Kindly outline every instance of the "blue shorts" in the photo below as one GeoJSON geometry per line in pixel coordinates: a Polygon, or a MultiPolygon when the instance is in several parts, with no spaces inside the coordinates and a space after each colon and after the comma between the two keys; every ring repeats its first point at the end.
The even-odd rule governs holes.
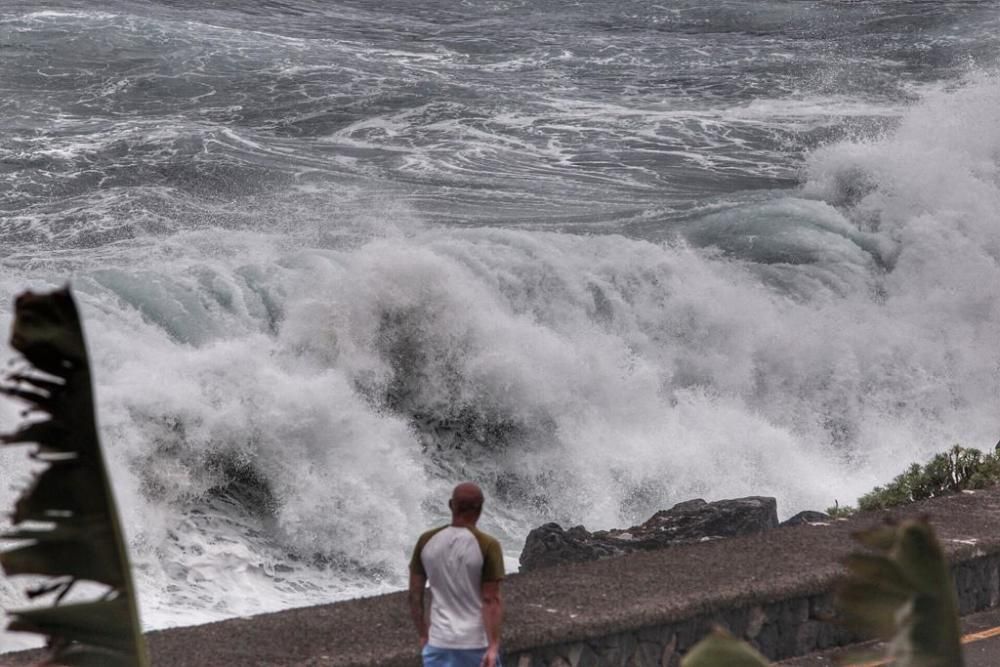
{"type": "MultiPolygon", "coordinates": [[[[472,649],[451,649],[434,647],[428,644],[424,646],[422,651],[423,667],[480,667],[482,659],[486,652],[486,648],[472,649]]],[[[502,667],[498,658],[497,667],[502,667]]]]}

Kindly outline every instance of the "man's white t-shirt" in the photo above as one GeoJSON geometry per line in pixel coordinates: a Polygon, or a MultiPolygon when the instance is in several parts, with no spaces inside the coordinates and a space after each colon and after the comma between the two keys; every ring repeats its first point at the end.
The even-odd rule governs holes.
{"type": "Polygon", "coordinates": [[[482,615],[482,581],[500,581],[504,576],[502,554],[499,543],[496,539],[474,528],[467,527],[445,526],[428,531],[420,536],[411,560],[411,571],[426,577],[431,591],[431,606],[428,645],[439,648],[462,649],[475,649],[488,647],[488,640],[482,615]]]}

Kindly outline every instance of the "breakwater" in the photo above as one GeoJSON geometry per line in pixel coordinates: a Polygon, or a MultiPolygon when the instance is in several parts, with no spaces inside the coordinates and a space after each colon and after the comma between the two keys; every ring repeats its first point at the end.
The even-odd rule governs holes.
{"type": "MultiPolygon", "coordinates": [[[[773,660],[851,642],[857,638],[831,620],[830,593],[841,573],[839,560],[856,548],[849,534],[892,517],[928,515],[953,566],[962,614],[1000,604],[1000,488],[923,501],[897,510],[862,514],[848,520],[784,527],[759,534],[685,545],[594,562],[570,564],[510,576],[504,587],[506,666],[517,667],[675,666],[683,653],[717,623],[750,641],[773,660]]],[[[224,665],[294,665],[411,667],[419,664],[416,639],[408,616],[405,592],[196,626],[153,632],[148,635],[154,664],[165,667],[224,665]]],[[[9,665],[28,664],[29,653],[10,657],[9,665]]]]}

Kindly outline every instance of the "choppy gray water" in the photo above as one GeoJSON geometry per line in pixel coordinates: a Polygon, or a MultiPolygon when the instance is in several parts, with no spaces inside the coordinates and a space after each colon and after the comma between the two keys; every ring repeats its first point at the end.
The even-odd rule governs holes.
{"type": "MultiPolygon", "coordinates": [[[[847,502],[913,461],[956,442],[988,449],[1000,434],[1000,78],[1000,3],[947,1],[381,2],[330,1],[6,1],[0,8],[0,289],[7,303],[19,290],[72,282],[82,303],[97,377],[101,421],[136,560],[146,623],[155,627],[327,601],[400,587],[408,549],[419,530],[444,516],[446,492],[457,479],[479,479],[491,500],[486,529],[502,536],[512,567],[528,529],[548,520],[599,527],[634,522],[680,499],[775,494],[783,513],[847,502]]],[[[5,452],[0,501],[9,502],[29,474],[22,452],[5,452]]],[[[1,581],[0,602],[17,605],[19,585],[1,581]]],[[[14,424],[17,406],[2,406],[3,423],[14,424]]],[[[22,641],[0,634],[0,649],[22,641]]]]}

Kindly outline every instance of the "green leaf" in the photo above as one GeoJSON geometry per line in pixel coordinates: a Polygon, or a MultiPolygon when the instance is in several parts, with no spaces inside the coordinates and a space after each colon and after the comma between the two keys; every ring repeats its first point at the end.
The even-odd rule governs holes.
{"type": "Polygon", "coordinates": [[[0,441],[4,444],[31,443],[37,443],[50,450],[67,451],[66,444],[70,445],[68,452],[76,449],[72,446],[71,435],[64,426],[51,419],[42,421],[29,423],[12,433],[0,436],[0,441]]]}
{"type": "Polygon", "coordinates": [[[12,631],[24,631],[47,634],[72,642],[80,642],[126,653],[135,653],[130,630],[130,615],[128,601],[122,598],[112,600],[70,604],[27,610],[15,610],[8,612],[13,619],[7,627],[12,631]]]}
{"type": "Polygon", "coordinates": [[[9,573],[53,576],[28,592],[34,597],[57,594],[57,602],[77,580],[94,580],[112,587],[109,596],[98,601],[11,612],[10,629],[45,634],[54,653],[49,659],[57,664],[86,667],[91,665],[145,667],[149,664],[140,624],[128,556],[97,433],[90,370],[81,326],[70,290],[66,289],[47,294],[24,293],[17,300],[11,343],[34,367],[10,374],[0,393],[29,402],[31,411],[47,412],[51,418],[27,423],[13,433],[0,436],[0,444],[35,441],[49,457],[35,456],[49,465],[24,492],[14,506],[13,521],[16,526],[28,521],[46,522],[46,526],[22,526],[0,536],[0,539],[29,541],[0,554],[0,564],[9,573]],[[69,456],[52,456],[52,451],[69,456]]]}
{"type": "Polygon", "coordinates": [[[748,644],[738,640],[727,633],[718,629],[693,647],[681,661],[681,667],[759,667],[768,665],[767,660],[748,644]]]}
{"type": "Polygon", "coordinates": [[[9,378],[10,381],[17,383],[27,383],[44,392],[51,395],[57,391],[65,388],[65,381],[61,378],[52,376],[52,379],[33,373],[14,373],[9,378]]]}
{"type": "Polygon", "coordinates": [[[949,631],[950,624],[943,617],[937,598],[921,595],[917,595],[912,601],[910,607],[903,612],[901,623],[906,629],[905,641],[898,642],[900,646],[897,652],[908,667],[951,667],[962,663],[954,661],[954,655],[961,655],[960,635],[956,632],[953,636],[949,631]]]}
{"type": "Polygon", "coordinates": [[[76,645],[63,650],[57,651],[53,657],[52,662],[62,667],[131,667],[136,664],[135,657],[118,651],[106,650],[90,647],[83,647],[76,645]]]}
{"type": "Polygon", "coordinates": [[[108,514],[107,501],[103,494],[94,492],[102,486],[101,473],[78,459],[55,462],[38,475],[28,490],[16,503],[13,521],[19,523],[28,520],[48,520],[52,513],[70,513],[80,516],[102,516],[108,514]]]}
{"type": "Polygon", "coordinates": [[[0,392],[11,397],[30,403],[38,409],[51,413],[54,408],[54,400],[47,394],[34,391],[24,390],[16,387],[6,386],[0,386],[0,392]]]}
{"type": "Polygon", "coordinates": [[[856,554],[847,559],[848,575],[837,590],[835,601],[842,617],[848,624],[872,633],[888,642],[892,664],[898,667],[960,667],[963,663],[954,586],[944,554],[930,525],[924,520],[907,520],[896,526],[890,526],[862,534],[859,539],[881,551],[886,555],[856,554]]]}
{"type": "Polygon", "coordinates": [[[54,539],[49,536],[41,537],[34,543],[0,553],[0,564],[7,575],[43,575],[56,577],[71,574],[74,578],[95,581],[117,588],[123,584],[123,576],[116,560],[114,546],[109,529],[105,526],[99,531],[95,531],[79,539],[54,539]]]}
{"type": "Polygon", "coordinates": [[[947,564],[944,554],[929,525],[924,522],[910,522],[900,526],[894,557],[900,568],[913,583],[914,588],[935,597],[941,597],[941,603],[946,605],[953,595],[945,595],[951,588],[950,569],[947,564]]]}
{"type": "Polygon", "coordinates": [[[949,568],[943,552],[929,525],[915,522],[901,526],[901,534],[897,551],[897,560],[914,584],[915,593],[910,615],[904,624],[909,626],[910,643],[921,656],[927,656],[930,662],[913,664],[958,664],[946,662],[954,652],[960,653],[960,628],[958,624],[958,606],[949,568]]]}
{"type": "Polygon", "coordinates": [[[16,316],[11,337],[11,345],[36,367],[49,374],[62,377],[72,368],[87,363],[84,343],[76,307],[68,288],[48,293],[36,294],[29,291],[18,296],[15,303],[16,316]]]}
{"type": "Polygon", "coordinates": [[[852,533],[855,540],[864,545],[878,551],[887,552],[895,545],[897,537],[897,527],[890,524],[852,533]]]}
{"type": "Polygon", "coordinates": [[[893,593],[901,595],[908,595],[912,588],[912,582],[906,577],[898,564],[890,558],[871,554],[862,554],[858,553],[849,556],[843,561],[854,580],[872,586],[876,586],[888,593],[893,593]]]}
{"type": "Polygon", "coordinates": [[[0,534],[0,540],[68,540],[79,539],[83,538],[82,529],[78,522],[74,523],[74,517],[68,517],[59,522],[44,528],[19,528],[0,534]]]}
{"type": "Polygon", "coordinates": [[[897,614],[910,600],[910,595],[891,594],[862,582],[850,580],[840,586],[837,593],[837,605],[841,612],[840,617],[843,622],[858,631],[879,637],[888,638],[893,636],[897,627],[897,614]]]}

